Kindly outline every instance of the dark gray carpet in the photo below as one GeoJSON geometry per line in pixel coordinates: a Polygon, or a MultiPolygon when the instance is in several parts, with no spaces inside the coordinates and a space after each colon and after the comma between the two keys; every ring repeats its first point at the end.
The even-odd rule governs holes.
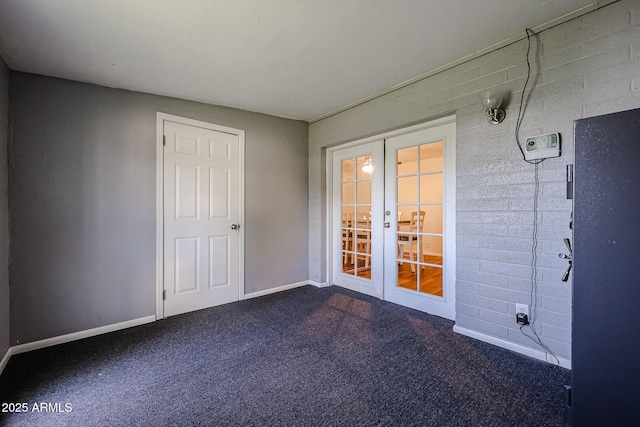
{"type": "Polygon", "coordinates": [[[183,315],[155,323],[14,356],[0,378],[0,402],[23,402],[29,404],[29,413],[2,414],[1,424],[11,426],[202,426],[544,426],[563,426],[563,385],[569,383],[571,372],[452,332],[453,322],[335,287],[320,289],[311,286],[183,315]],[[33,405],[44,402],[63,411],[65,402],[71,404],[71,412],[32,412],[33,405]]]}

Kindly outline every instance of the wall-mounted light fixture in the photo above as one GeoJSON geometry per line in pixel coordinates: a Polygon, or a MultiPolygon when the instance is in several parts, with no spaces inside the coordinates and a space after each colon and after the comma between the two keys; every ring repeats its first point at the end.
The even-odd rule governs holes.
{"type": "Polygon", "coordinates": [[[506,115],[504,110],[500,108],[503,98],[503,92],[498,89],[491,89],[480,93],[482,104],[485,108],[487,115],[487,119],[490,123],[495,124],[501,123],[504,119],[506,115]]]}

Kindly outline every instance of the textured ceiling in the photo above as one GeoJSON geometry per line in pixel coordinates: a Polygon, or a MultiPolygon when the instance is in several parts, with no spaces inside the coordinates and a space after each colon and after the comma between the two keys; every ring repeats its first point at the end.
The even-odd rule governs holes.
{"type": "Polygon", "coordinates": [[[575,15],[612,1],[577,0],[212,0],[0,0],[0,53],[10,69],[232,107],[303,120],[313,120],[436,69],[516,37],[524,37],[524,29],[539,27],[568,14],[575,15]]]}

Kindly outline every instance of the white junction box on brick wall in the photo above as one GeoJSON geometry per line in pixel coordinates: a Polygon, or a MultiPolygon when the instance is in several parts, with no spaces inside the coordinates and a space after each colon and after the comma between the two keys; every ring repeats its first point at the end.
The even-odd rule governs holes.
{"type": "Polygon", "coordinates": [[[560,156],[560,137],[559,133],[553,133],[551,134],[543,135],[527,138],[525,144],[525,160],[531,160],[542,159],[560,156]]]}

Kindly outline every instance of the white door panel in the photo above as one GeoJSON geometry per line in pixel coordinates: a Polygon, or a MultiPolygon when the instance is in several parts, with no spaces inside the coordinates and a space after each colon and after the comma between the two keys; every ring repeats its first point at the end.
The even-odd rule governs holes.
{"type": "Polygon", "coordinates": [[[198,189],[199,179],[199,169],[198,165],[188,164],[181,164],[175,163],[175,184],[169,187],[175,190],[175,220],[198,219],[199,207],[199,193],[198,189]]]}
{"type": "Polygon", "coordinates": [[[240,264],[239,241],[241,233],[231,226],[240,222],[240,135],[164,120],[165,145],[164,150],[164,286],[165,292],[164,317],[239,300],[240,293],[239,272],[240,264]]]}

